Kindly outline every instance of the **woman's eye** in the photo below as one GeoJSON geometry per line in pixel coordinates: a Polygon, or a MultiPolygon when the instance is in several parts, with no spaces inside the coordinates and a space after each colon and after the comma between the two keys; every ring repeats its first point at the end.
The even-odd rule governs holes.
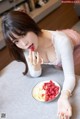
{"type": "Polygon", "coordinates": [[[14,41],[15,45],[16,44],[20,41],[15,40],[17,41],[14,41]]]}

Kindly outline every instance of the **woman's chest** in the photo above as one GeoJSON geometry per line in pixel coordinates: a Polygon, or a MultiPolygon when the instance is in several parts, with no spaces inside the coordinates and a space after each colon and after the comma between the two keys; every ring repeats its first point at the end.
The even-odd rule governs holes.
{"type": "Polygon", "coordinates": [[[54,47],[53,46],[45,49],[39,50],[40,57],[42,58],[44,63],[52,63],[56,61],[56,53],[54,47]]]}

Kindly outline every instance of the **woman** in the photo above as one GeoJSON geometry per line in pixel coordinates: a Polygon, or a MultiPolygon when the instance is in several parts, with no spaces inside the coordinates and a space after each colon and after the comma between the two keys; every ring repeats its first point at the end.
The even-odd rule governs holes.
{"type": "Polygon", "coordinates": [[[71,30],[53,31],[46,30],[40,29],[36,23],[26,14],[18,11],[12,11],[3,17],[2,22],[2,26],[4,37],[11,54],[16,58],[14,59],[21,61],[25,63],[26,67],[26,69],[24,73],[25,75],[28,71],[28,68],[32,77],[37,77],[41,75],[42,69],[41,64],[51,64],[55,66],[55,67],[62,68],[64,73],[64,77],[65,79],[63,85],[62,91],[60,96],[58,100],[58,113],[59,119],[67,119],[71,117],[72,115],[72,110],[71,106],[69,102],[69,98],[75,86],[76,79],[75,78],[75,72],[79,74],[80,74],[80,70],[79,69],[80,65],[80,61],[79,60],[76,62],[77,58],[78,60],[80,56],[79,49],[80,51],[80,35],[75,31],[71,30]]]}

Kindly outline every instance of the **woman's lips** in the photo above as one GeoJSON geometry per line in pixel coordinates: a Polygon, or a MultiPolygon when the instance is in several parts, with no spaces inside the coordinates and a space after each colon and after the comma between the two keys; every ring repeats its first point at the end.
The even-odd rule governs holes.
{"type": "Polygon", "coordinates": [[[31,48],[33,44],[32,44],[27,48],[30,49],[31,48]]]}
{"type": "Polygon", "coordinates": [[[30,51],[34,51],[34,45],[32,44],[27,48],[30,49],[32,50],[30,51]]]}

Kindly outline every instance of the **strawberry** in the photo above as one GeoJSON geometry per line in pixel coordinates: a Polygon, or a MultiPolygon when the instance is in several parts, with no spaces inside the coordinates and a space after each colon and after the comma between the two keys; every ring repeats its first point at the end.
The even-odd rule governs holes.
{"type": "Polygon", "coordinates": [[[58,93],[59,89],[59,87],[54,84],[56,83],[53,83],[50,79],[50,82],[46,83],[45,82],[42,89],[46,91],[45,95],[44,93],[45,99],[45,101],[50,101],[55,98],[55,97],[58,93]]]}
{"type": "Polygon", "coordinates": [[[34,51],[34,46],[32,45],[30,49],[32,50],[30,51],[34,51]]]}

